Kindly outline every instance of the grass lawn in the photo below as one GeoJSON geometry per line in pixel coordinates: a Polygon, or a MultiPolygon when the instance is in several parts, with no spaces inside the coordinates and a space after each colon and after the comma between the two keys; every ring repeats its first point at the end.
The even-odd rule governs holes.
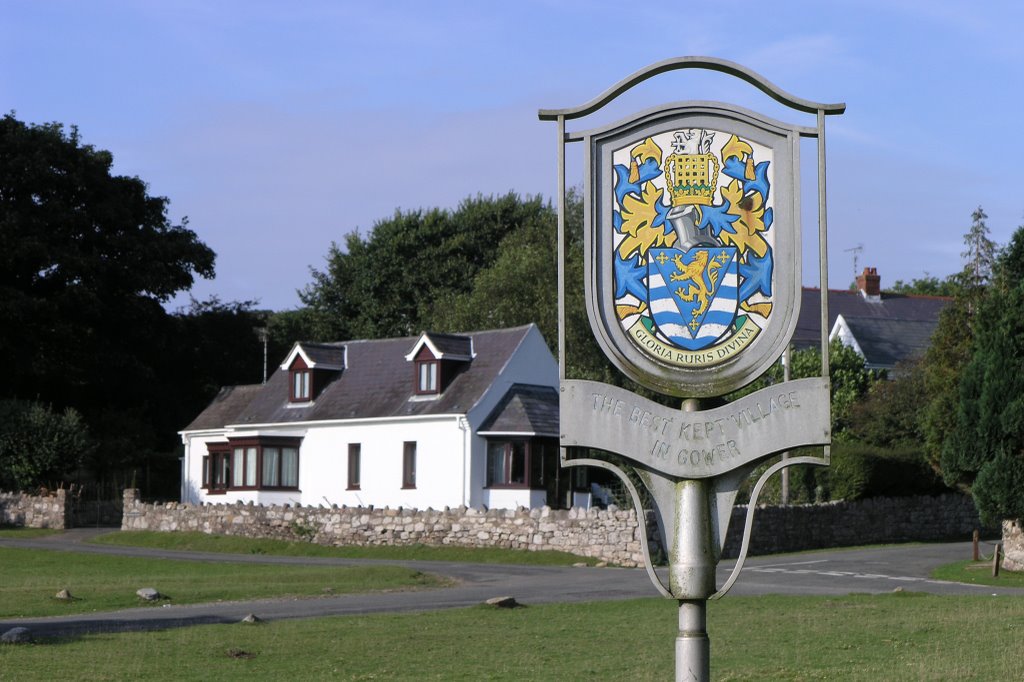
{"type": "Polygon", "coordinates": [[[956,582],[1004,587],[1024,587],[1024,572],[1012,572],[1001,569],[998,577],[992,577],[992,560],[975,562],[968,560],[946,565],[938,568],[932,572],[932,578],[956,582]]]}
{"type": "MultiPolygon", "coordinates": [[[[128,608],[143,605],[135,593],[141,587],[152,587],[170,597],[171,603],[179,604],[291,596],[322,596],[327,593],[364,592],[387,589],[403,589],[439,586],[441,578],[395,566],[341,567],[256,565],[160,560],[0,547],[0,565],[2,572],[0,583],[0,617],[43,616],[128,608]],[[66,603],[53,597],[64,587],[77,599],[66,603]]],[[[4,671],[0,665],[0,680],[4,671]]]]}
{"type": "Polygon", "coordinates": [[[331,547],[305,542],[292,542],[190,532],[118,531],[93,538],[94,543],[192,551],[296,556],[402,560],[419,560],[564,566],[580,563],[596,564],[598,560],[558,551],[530,551],[510,549],[415,545],[407,546],[331,547]]]}
{"type": "Polygon", "coordinates": [[[0,525],[0,538],[25,539],[29,539],[64,532],[60,530],[37,528],[28,528],[17,526],[6,526],[0,525]]]}
{"type": "MultiPolygon", "coordinates": [[[[510,680],[662,680],[673,679],[676,606],[674,601],[648,599],[622,602],[544,605],[512,610],[470,609],[417,614],[344,617],[247,625],[204,626],[152,633],[93,635],[74,640],[0,647],[0,679],[51,680],[58,669],[63,680],[169,679],[510,680]]],[[[712,675],[715,680],[904,680],[1019,679],[1018,652],[1024,623],[1024,598],[954,597],[903,593],[874,596],[822,597],[734,597],[709,605],[708,626],[712,641],[712,675]]]]}

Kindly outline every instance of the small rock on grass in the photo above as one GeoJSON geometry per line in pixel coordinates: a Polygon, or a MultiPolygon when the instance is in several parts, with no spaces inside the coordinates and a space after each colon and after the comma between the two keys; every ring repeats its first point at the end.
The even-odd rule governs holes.
{"type": "Polygon", "coordinates": [[[2,635],[0,635],[0,643],[11,644],[19,644],[30,643],[32,640],[30,630],[24,627],[16,627],[7,631],[2,635]]]}
{"type": "Polygon", "coordinates": [[[239,622],[247,624],[256,624],[261,623],[264,621],[252,613],[249,613],[239,622]]]}
{"type": "Polygon", "coordinates": [[[154,588],[148,587],[146,588],[142,588],[136,591],[137,596],[146,601],[156,601],[165,597],[161,593],[154,588]]]}
{"type": "Polygon", "coordinates": [[[66,587],[58,592],[55,596],[56,599],[64,601],[73,601],[76,599],[70,592],[66,587]]]}
{"type": "Polygon", "coordinates": [[[496,597],[489,599],[485,602],[486,605],[498,608],[515,608],[521,605],[514,599],[516,598],[509,596],[504,596],[502,597],[496,597]]]}

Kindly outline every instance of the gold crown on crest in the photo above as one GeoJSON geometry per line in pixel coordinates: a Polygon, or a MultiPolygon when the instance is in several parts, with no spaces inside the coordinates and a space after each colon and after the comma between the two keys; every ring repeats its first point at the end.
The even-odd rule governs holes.
{"type": "Polygon", "coordinates": [[[712,205],[720,168],[718,160],[711,151],[711,145],[715,132],[692,130],[674,132],[673,153],[666,158],[663,167],[673,207],[687,205],[712,205]]]}

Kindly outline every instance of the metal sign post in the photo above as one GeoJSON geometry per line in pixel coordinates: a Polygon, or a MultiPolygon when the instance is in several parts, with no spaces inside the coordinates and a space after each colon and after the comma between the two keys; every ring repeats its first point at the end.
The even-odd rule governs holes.
{"type": "Polygon", "coordinates": [[[630,493],[641,524],[646,517],[635,481],[648,491],[669,563],[667,586],[653,569],[645,531],[640,532],[648,573],[659,593],[679,601],[679,634],[676,641],[676,680],[709,680],[710,642],[706,628],[706,600],[722,596],[732,586],[745,560],[757,497],[770,475],[795,464],[828,465],[831,434],[828,371],[824,115],[843,113],[844,104],[821,104],[794,97],[742,66],[716,58],[684,57],[657,63],[624,79],[593,100],[576,108],[540,111],[540,119],[558,122],[558,214],[560,415],[562,466],[597,466],[618,475],[630,493]],[[595,339],[609,359],[628,379],[664,395],[682,398],[681,409],[670,408],[620,387],[565,377],[565,146],[583,142],[586,172],[584,187],[584,257],[587,311],[595,339]],[[752,382],[781,357],[793,335],[801,303],[799,143],[801,137],[817,138],[822,332],[822,376],[783,382],[726,403],[720,398],[752,382]],[[786,124],[733,105],[702,101],[668,104],[643,111],[622,122],[577,133],[566,133],[566,121],[590,115],[641,82],[667,71],[690,68],[713,70],[741,78],[792,109],[817,115],[814,128],[786,124]],[[716,571],[739,485],[774,454],[805,446],[824,446],[824,457],[788,457],[768,468],[753,487],[739,559],[728,581],[716,591],[716,571]],[[614,464],[599,453],[619,455],[614,464]]]}

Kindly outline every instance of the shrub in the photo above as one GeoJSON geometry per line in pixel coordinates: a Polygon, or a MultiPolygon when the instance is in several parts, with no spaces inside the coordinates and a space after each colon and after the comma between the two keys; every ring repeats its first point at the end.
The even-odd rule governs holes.
{"type": "Polygon", "coordinates": [[[843,443],[833,447],[830,467],[816,470],[817,484],[822,487],[829,500],[854,500],[875,497],[892,497],[939,494],[949,490],[930,466],[926,463],[923,452],[917,449],[888,449],[855,443],[843,443]]]}

